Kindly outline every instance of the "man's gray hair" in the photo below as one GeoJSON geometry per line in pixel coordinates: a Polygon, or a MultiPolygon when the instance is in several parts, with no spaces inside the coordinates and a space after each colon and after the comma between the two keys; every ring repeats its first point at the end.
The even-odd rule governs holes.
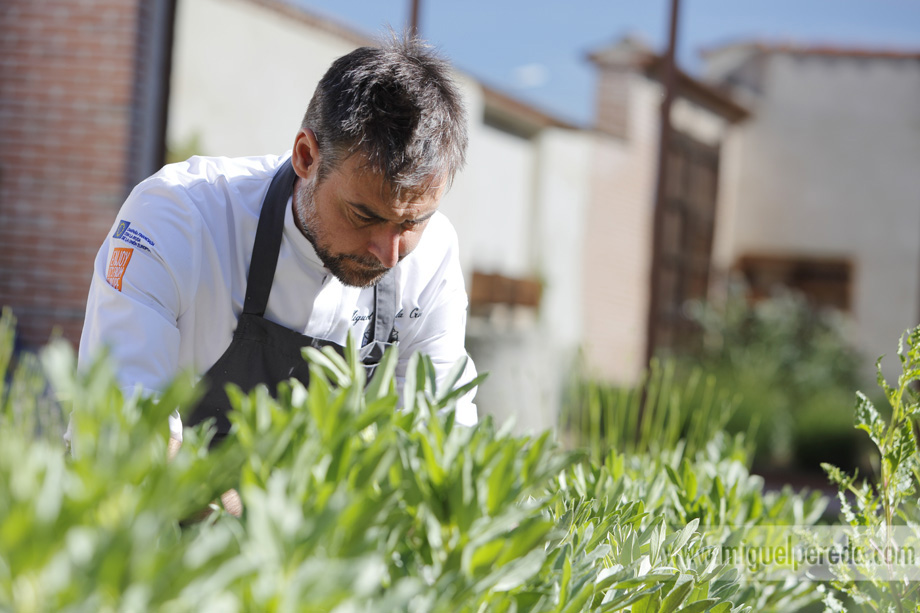
{"type": "Polygon", "coordinates": [[[414,36],[394,36],[379,47],[362,47],[336,60],[321,79],[309,104],[301,126],[315,132],[320,152],[319,181],[342,161],[357,152],[363,155],[370,170],[379,174],[397,191],[423,189],[434,181],[450,182],[464,163],[468,139],[466,114],[458,89],[450,77],[448,63],[437,56],[429,46],[414,36]]]}

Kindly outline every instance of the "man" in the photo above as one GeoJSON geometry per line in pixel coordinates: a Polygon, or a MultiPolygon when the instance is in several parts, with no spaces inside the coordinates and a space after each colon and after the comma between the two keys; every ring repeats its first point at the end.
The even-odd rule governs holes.
{"type": "MultiPolygon", "coordinates": [[[[182,368],[202,374],[210,390],[191,416],[192,424],[214,416],[220,438],[229,430],[224,385],[230,381],[246,389],[258,383],[273,385],[292,376],[305,380],[310,375],[299,353],[302,346],[344,345],[349,332],[362,346],[362,358],[371,371],[388,345],[399,342],[397,380],[401,385],[409,356],[417,351],[431,356],[441,378],[464,353],[467,299],[458,260],[456,234],[437,206],[464,159],[467,142],[465,110],[445,64],[416,39],[359,49],[335,61],[316,88],[290,155],[231,159],[198,157],[165,167],[132,190],[96,260],[79,355],[80,362],[88,363],[102,346],[109,346],[122,387],[156,393],[182,368]]],[[[476,409],[468,397],[457,408],[458,423],[475,423],[476,409]]],[[[171,437],[181,442],[182,426],[177,413],[170,420],[171,437]]],[[[469,361],[463,380],[471,380],[476,372],[469,361]]]]}

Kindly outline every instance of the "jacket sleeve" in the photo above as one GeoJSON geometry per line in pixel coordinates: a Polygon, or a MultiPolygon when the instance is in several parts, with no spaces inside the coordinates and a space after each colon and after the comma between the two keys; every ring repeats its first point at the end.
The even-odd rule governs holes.
{"type": "MultiPolygon", "coordinates": [[[[402,389],[408,360],[413,353],[421,353],[430,357],[434,365],[439,386],[443,386],[449,373],[457,361],[463,358],[467,359],[465,369],[457,385],[463,385],[476,377],[476,369],[465,348],[465,337],[468,301],[459,261],[459,252],[456,233],[444,218],[443,225],[436,233],[436,240],[441,249],[441,258],[437,261],[427,284],[419,292],[417,309],[403,314],[403,321],[409,320],[406,338],[400,338],[400,360],[396,370],[398,386],[402,389]]],[[[473,401],[475,394],[474,389],[459,400],[456,409],[457,422],[466,425],[474,425],[478,420],[477,409],[473,401]]],[[[418,254],[427,258],[431,254],[418,254]]]]}
{"type": "MultiPolygon", "coordinates": [[[[85,368],[105,351],[114,368],[119,385],[126,391],[142,390],[146,393],[156,394],[177,375],[180,337],[177,321],[192,300],[200,270],[199,233],[202,224],[197,209],[182,200],[184,194],[155,175],[136,187],[125,202],[95,259],[78,359],[79,368],[85,368]]],[[[171,435],[181,440],[181,423],[176,412],[170,420],[171,435]]]]}

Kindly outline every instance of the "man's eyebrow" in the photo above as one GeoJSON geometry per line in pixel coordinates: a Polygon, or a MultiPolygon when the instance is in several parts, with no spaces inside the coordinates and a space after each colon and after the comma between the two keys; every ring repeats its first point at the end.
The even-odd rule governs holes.
{"type": "Polygon", "coordinates": [[[364,204],[348,201],[347,200],[347,204],[358,212],[363,216],[377,220],[384,220],[384,219],[364,204]]]}
{"type": "Polygon", "coordinates": [[[421,216],[407,221],[411,221],[415,223],[420,223],[425,221],[429,219],[437,213],[437,210],[433,210],[421,216]]]}
{"type": "MultiPolygon", "coordinates": [[[[346,201],[348,205],[354,209],[363,216],[378,221],[389,221],[382,217],[367,206],[356,202],[346,201]]],[[[406,220],[415,223],[419,223],[427,220],[433,216],[438,210],[432,210],[417,218],[406,220]]]]}

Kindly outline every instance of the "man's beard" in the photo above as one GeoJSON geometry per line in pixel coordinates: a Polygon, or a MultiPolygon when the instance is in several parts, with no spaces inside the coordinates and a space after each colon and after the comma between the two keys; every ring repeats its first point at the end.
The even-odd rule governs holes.
{"type": "Polygon", "coordinates": [[[320,226],[315,209],[314,194],[317,180],[307,181],[300,179],[295,193],[294,212],[295,222],[302,234],[310,241],[322,263],[337,279],[345,285],[363,288],[375,285],[388,271],[374,256],[364,258],[348,254],[334,254],[331,250],[330,238],[320,226]]]}

